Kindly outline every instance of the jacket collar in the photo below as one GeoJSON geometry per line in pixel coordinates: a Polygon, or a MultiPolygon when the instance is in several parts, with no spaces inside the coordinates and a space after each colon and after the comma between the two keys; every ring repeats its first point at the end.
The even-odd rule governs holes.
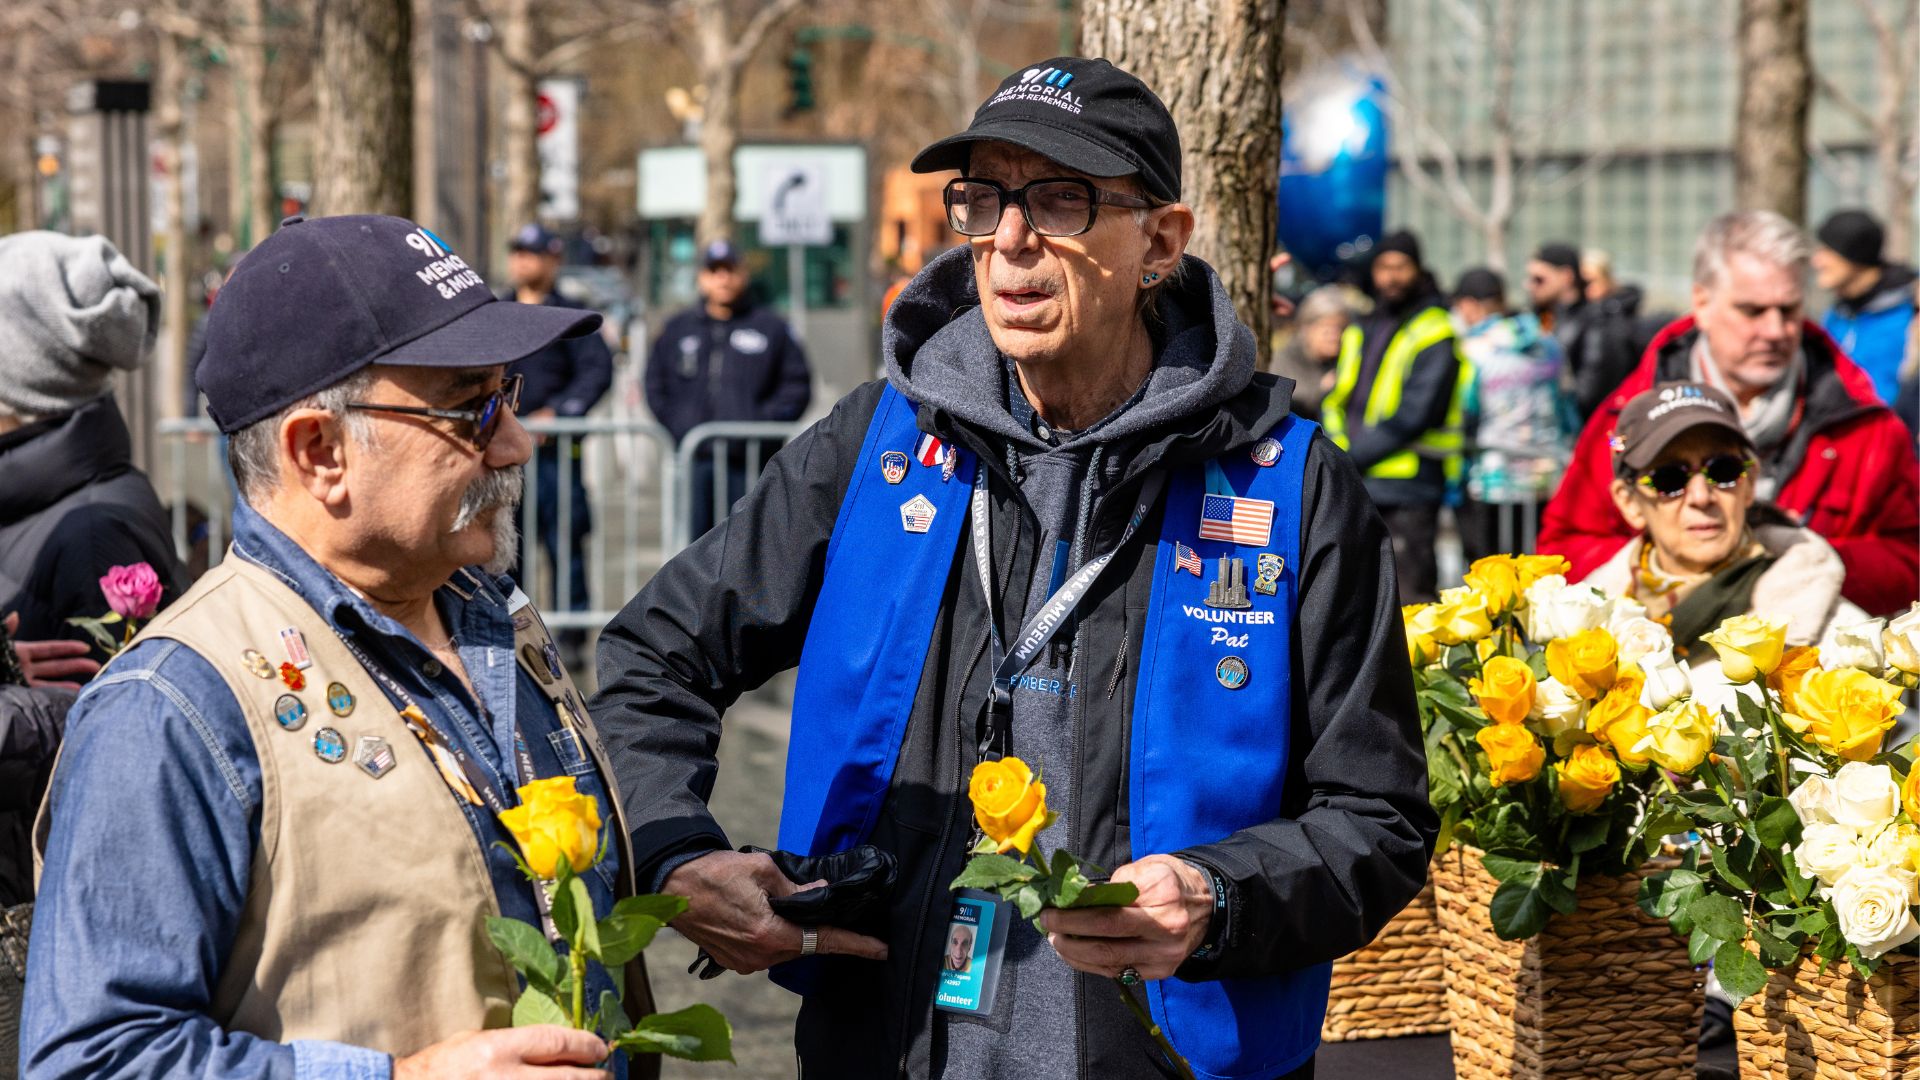
{"type": "Polygon", "coordinates": [[[69,414],[21,429],[0,440],[0,525],[15,522],[43,511],[82,487],[108,480],[132,469],[131,438],[111,394],[88,403],[69,414]]]}

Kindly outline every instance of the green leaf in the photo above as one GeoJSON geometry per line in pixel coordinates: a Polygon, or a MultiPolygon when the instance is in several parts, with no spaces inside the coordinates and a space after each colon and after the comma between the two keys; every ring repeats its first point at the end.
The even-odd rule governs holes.
{"type": "Polygon", "coordinates": [[[724,1016],[710,1005],[695,1005],[674,1013],[650,1015],[641,1019],[627,1032],[615,1041],[614,1046],[630,1053],[657,1053],[692,1061],[734,1061],[731,1046],[731,1028],[724,1016]]]}
{"type": "Polygon", "coordinates": [[[629,963],[647,947],[664,924],[650,915],[620,914],[616,913],[600,920],[597,926],[598,951],[597,955],[601,963],[610,969],[616,969],[629,963]]]}
{"type": "Polygon", "coordinates": [[[515,969],[527,977],[530,987],[552,992],[560,973],[561,961],[540,929],[518,920],[491,916],[485,920],[489,939],[515,969]]]}
{"type": "Polygon", "coordinates": [[[1554,911],[1540,890],[1517,881],[1503,883],[1496,891],[1489,906],[1490,923],[1498,936],[1505,940],[1519,940],[1534,936],[1544,928],[1554,911]]]}
{"type": "Polygon", "coordinates": [[[1044,897],[1034,885],[1029,883],[1020,885],[1010,893],[1003,892],[1003,896],[1014,904],[1024,918],[1030,920],[1036,918],[1045,905],[1044,897]]]}
{"type": "MultiPolygon", "coordinates": [[[[575,939],[578,928],[578,919],[571,890],[564,883],[569,873],[565,860],[561,860],[561,878],[551,884],[539,883],[535,887],[549,890],[548,894],[551,898],[550,916],[561,939],[570,942],[575,939]]],[[[591,910],[586,914],[591,917],[591,910]]]]}
{"type": "Polygon", "coordinates": [[[511,845],[504,842],[496,841],[491,845],[509,853],[524,876],[538,885],[538,876],[532,870],[517,845],[511,845]]]}
{"type": "Polygon", "coordinates": [[[1688,947],[1690,963],[1696,966],[1708,963],[1723,942],[1698,928],[1696,928],[1689,934],[1688,947]]]}
{"type": "Polygon", "coordinates": [[[1526,823],[1525,808],[1514,802],[1500,801],[1482,807],[1474,816],[1475,833],[1480,845],[1485,852],[1511,857],[1524,858],[1534,851],[1537,845],[1536,834],[1526,823]]]}
{"type": "Polygon", "coordinates": [[[1734,696],[1740,718],[1747,726],[1756,728],[1765,733],[1771,730],[1769,718],[1764,708],[1744,693],[1736,692],[1734,696]]]}
{"type": "Polygon", "coordinates": [[[1759,924],[1753,928],[1753,938],[1760,951],[1760,957],[1764,966],[1771,968],[1785,967],[1797,961],[1800,955],[1801,949],[1798,943],[1777,935],[1759,924]]]}
{"type": "Polygon", "coordinates": [[[1592,850],[1601,846],[1606,840],[1612,821],[1611,817],[1603,815],[1576,817],[1569,831],[1568,842],[1570,852],[1577,854],[1592,850]]]}
{"type": "Polygon", "coordinates": [[[1537,889],[1544,900],[1554,911],[1564,915],[1572,915],[1577,908],[1577,867],[1552,868],[1543,866],[1537,889]]]}
{"type": "Polygon", "coordinates": [[[975,855],[951,885],[950,889],[976,888],[990,890],[1014,883],[1029,882],[1039,876],[1039,871],[1030,864],[1005,854],[975,855]]]}
{"type": "Polygon", "coordinates": [[[1703,894],[1707,880],[1697,872],[1680,869],[1670,871],[1654,874],[1643,880],[1640,890],[1640,902],[1643,909],[1655,917],[1668,918],[1703,894]]]}
{"type": "Polygon", "coordinates": [[[1796,843],[1800,840],[1801,824],[1797,814],[1788,799],[1778,796],[1771,796],[1762,800],[1757,811],[1753,814],[1754,834],[1761,846],[1776,849],[1796,843]]]}
{"type": "Polygon", "coordinates": [[[1693,900],[1688,906],[1688,911],[1697,928],[1723,941],[1739,941],[1748,936],[1744,910],[1733,897],[1716,893],[1710,893],[1693,900]]]}
{"type": "Polygon", "coordinates": [[[1486,855],[1482,861],[1489,874],[1502,883],[1517,881],[1529,886],[1538,880],[1545,867],[1542,863],[1536,860],[1522,860],[1494,855],[1486,855]]]}
{"type": "Polygon", "coordinates": [[[1132,882],[1105,882],[1090,885],[1080,892],[1073,903],[1060,905],[1064,907],[1081,908],[1125,906],[1134,902],[1138,896],[1138,888],[1132,882]]]}
{"type": "Polygon", "coordinates": [[[632,1022],[627,1016],[617,995],[611,991],[602,991],[594,1029],[611,1045],[621,1036],[632,1028],[632,1022]]]}
{"type": "Polygon", "coordinates": [[[1715,952],[1713,957],[1714,971],[1721,985],[1736,1004],[1765,986],[1768,976],[1759,958],[1747,950],[1742,940],[1725,941],[1715,952]]]}
{"type": "Polygon", "coordinates": [[[512,1013],[512,1026],[519,1027],[547,1024],[569,1026],[569,1018],[555,999],[536,989],[530,988],[522,993],[515,1003],[512,1013]]]}
{"type": "Polygon", "coordinates": [[[599,957],[601,950],[597,921],[594,917],[592,900],[584,880],[574,876],[568,883],[568,891],[572,894],[574,908],[579,918],[579,930],[582,936],[582,944],[588,956],[599,957]]]}
{"type": "Polygon", "coordinates": [[[1735,890],[1742,892],[1751,892],[1755,889],[1743,871],[1741,864],[1732,859],[1730,850],[1726,848],[1718,848],[1712,852],[1713,866],[1720,877],[1735,890]]]}
{"type": "Polygon", "coordinates": [[[620,916],[645,916],[653,918],[662,923],[670,923],[688,909],[688,898],[670,894],[644,894],[625,898],[616,902],[610,914],[620,916]]]}

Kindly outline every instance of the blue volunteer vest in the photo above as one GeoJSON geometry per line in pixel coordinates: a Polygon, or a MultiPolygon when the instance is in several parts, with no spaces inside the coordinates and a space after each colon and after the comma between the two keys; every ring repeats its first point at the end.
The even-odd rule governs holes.
{"type": "MultiPolygon", "coordinates": [[[[1288,416],[1271,433],[1282,447],[1277,464],[1261,468],[1244,451],[1170,476],[1136,684],[1128,766],[1132,859],[1208,843],[1279,816],[1290,751],[1291,635],[1295,612],[1302,476],[1314,423],[1288,416]],[[1225,486],[1240,496],[1273,502],[1270,543],[1258,548],[1199,537],[1202,499],[1225,486]],[[1242,558],[1252,609],[1224,611],[1205,604],[1222,556],[1242,558]],[[1252,591],[1259,553],[1277,554],[1285,561],[1272,598],[1252,591]],[[1192,549],[1202,563],[1198,576],[1176,564],[1177,547],[1192,549]],[[1239,680],[1227,657],[1241,659],[1239,680]]],[[[828,547],[824,580],[804,644],[798,673],[779,842],[782,849],[821,855],[854,847],[871,836],[895,767],[924,665],[898,662],[906,644],[929,642],[965,528],[975,457],[963,453],[952,479],[916,460],[916,407],[888,385],[874,413],[828,547]],[[903,507],[922,497],[934,510],[925,532],[907,531],[903,507]],[[904,454],[907,473],[896,485],[885,476],[893,454],[904,454]]],[[[1146,985],[1152,1015],[1200,1078],[1266,1080],[1297,1068],[1316,1051],[1328,995],[1330,964],[1269,977],[1191,983],[1172,978],[1146,985]]],[[[805,993],[813,974],[803,961],[776,969],[778,982],[805,993]]]]}

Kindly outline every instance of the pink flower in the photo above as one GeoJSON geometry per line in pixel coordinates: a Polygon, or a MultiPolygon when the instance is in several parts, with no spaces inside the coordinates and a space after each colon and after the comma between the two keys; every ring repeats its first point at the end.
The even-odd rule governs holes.
{"type": "Polygon", "coordinates": [[[156,613],[162,596],[162,586],[153,568],[146,561],[130,565],[112,567],[106,575],[100,579],[100,586],[112,610],[126,619],[148,619],[156,613]]]}

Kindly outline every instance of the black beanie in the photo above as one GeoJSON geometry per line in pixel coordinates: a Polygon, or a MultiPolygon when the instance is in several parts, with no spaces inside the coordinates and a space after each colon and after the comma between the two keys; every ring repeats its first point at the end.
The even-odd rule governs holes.
{"type": "Polygon", "coordinates": [[[1424,266],[1419,238],[1411,231],[1403,229],[1386,234],[1373,248],[1372,255],[1375,259],[1381,254],[1389,252],[1397,252],[1408,256],[1416,265],[1424,266]]]}
{"type": "Polygon", "coordinates": [[[1860,210],[1842,210],[1831,215],[1819,228],[1816,234],[1818,242],[1850,262],[1861,266],[1874,267],[1882,265],[1882,255],[1884,232],[1880,224],[1867,212],[1860,210]]]}

